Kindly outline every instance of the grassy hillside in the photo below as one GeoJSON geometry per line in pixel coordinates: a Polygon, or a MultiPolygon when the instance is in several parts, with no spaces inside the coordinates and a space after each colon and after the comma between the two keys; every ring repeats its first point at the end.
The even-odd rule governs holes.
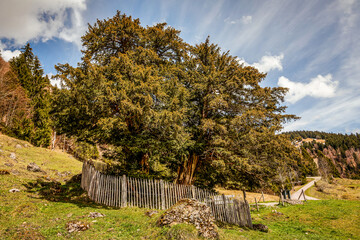
{"type": "Polygon", "coordinates": [[[321,199],[333,199],[356,200],[360,201],[360,180],[346,179],[336,178],[329,183],[322,180],[317,182],[315,186],[307,190],[305,194],[321,199]]]}
{"type": "MultiPolygon", "coordinates": [[[[155,222],[161,211],[151,218],[145,215],[148,209],[132,208],[115,209],[95,204],[88,199],[80,187],[79,178],[77,174],[81,172],[81,163],[67,154],[55,151],[33,147],[27,143],[0,134],[0,168],[4,174],[9,170],[10,174],[0,175],[0,239],[180,239],[177,235],[187,236],[181,239],[199,239],[194,235],[194,229],[186,225],[174,226],[170,228],[161,228],[156,226],[155,222]],[[90,228],[84,232],[68,233],[65,228],[66,222],[79,220],[89,224],[90,228]],[[32,173],[26,170],[26,165],[31,162],[37,163],[45,172],[32,173]],[[107,216],[101,218],[88,218],[89,212],[99,212],[107,216]],[[13,188],[17,188],[21,191],[12,193],[8,191],[13,188]],[[10,153],[15,153],[16,160],[10,158],[10,153]],[[11,163],[12,167],[6,166],[5,163],[11,163]]],[[[262,223],[269,226],[270,232],[264,233],[232,226],[219,224],[220,239],[360,239],[360,201],[350,201],[330,200],[309,202],[305,205],[281,207],[275,210],[284,214],[274,213],[272,208],[263,208],[258,212],[252,212],[254,223],[262,223]]]]}

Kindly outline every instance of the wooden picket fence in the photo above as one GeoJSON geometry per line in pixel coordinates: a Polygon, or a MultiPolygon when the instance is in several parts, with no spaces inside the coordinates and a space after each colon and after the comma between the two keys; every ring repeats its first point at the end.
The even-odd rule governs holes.
{"type": "Polygon", "coordinates": [[[192,198],[204,203],[210,207],[215,219],[222,222],[229,223],[252,228],[252,224],[249,206],[246,200],[243,201],[222,195],[218,195],[214,192],[193,186],[170,183],[162,180],[148,179],[141,179],[124,176],[116,176],[104,174],[94,168],[90,162],[83,162],[81,186],[87,192],[90,199],[100,204],[116,207],[121,207],[132,206],[156,209],[168,209],[178,201],[184,198],[192,198]]]}

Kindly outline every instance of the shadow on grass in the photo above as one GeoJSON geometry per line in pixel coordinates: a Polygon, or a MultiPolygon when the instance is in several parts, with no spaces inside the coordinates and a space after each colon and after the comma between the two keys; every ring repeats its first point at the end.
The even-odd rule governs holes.
{"type": "Polygon", "coordinates": [[[45,199],[49,201],[57,202],[72,203],[77,205],[80,207],[89,207],[109,209],[115,209],[115,208],[102,205],[98,204],[94,202],[88,197],[86,193],[81,187],[81,174],[73,176],[70,180],[63,184],[55,180],[49,181],[43,178],[39,178],[35,181],[30,182],[23,184],[26,188],[29,193],[37,194],[37,196],[32,196],[30,197],[45,199]]]}

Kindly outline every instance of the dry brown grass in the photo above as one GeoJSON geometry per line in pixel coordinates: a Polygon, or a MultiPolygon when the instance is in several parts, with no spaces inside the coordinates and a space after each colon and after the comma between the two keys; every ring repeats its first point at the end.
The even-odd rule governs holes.
{"type": "MultiPolygon", "coordinates": [[[[221,194],[228,195],[233,195],[237,198],[239,198],[243,199],[243,192],[240,190],[228,190],[220,188],[215,189],[221,194]]],[[[261,193],[250,192],[246,192],[246,198],[249,203],[255,203],[255,196],[259,202],[260,196],[261,198],[261,193]]],[[[271,201],[277,201],[279,200],[279,196],[264,194],[264,197],[266,202],[271,201]]],[[[262,202],[262,197],[261,200],[262,202]]]]}
{"type": "Polygon", "coordinates": [[[306,194],[310,196],[313,196],[317,198],[324,199],[333,199],[356,200],[360,200],[360,180],[344,179],[336,178],[331,182],[329,183],[322,180],[318,181],[316,184],[316,186],[308,190],[306,194]]]}

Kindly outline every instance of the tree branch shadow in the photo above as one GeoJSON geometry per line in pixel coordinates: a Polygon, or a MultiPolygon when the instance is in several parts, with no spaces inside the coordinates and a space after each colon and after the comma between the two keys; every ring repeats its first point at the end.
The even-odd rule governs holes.
{"type": "Polygon", "coordinates": [[[81,188],[81,174],[72,176],[72,178],[63,184],[55,180],[51,180],[49,181],[44,178],[39,178],[35,181],[33,181],[23,184],[26,188],[28,192],[34,194],[30,197],[35,198],[44,199],[49,201],[56,202],[72,203],[77,205],[80,207],[90,207],[106,209],[117,209],[103,205],[98,204],[94,202],[88,197],[86,192],[81,188]]]}

